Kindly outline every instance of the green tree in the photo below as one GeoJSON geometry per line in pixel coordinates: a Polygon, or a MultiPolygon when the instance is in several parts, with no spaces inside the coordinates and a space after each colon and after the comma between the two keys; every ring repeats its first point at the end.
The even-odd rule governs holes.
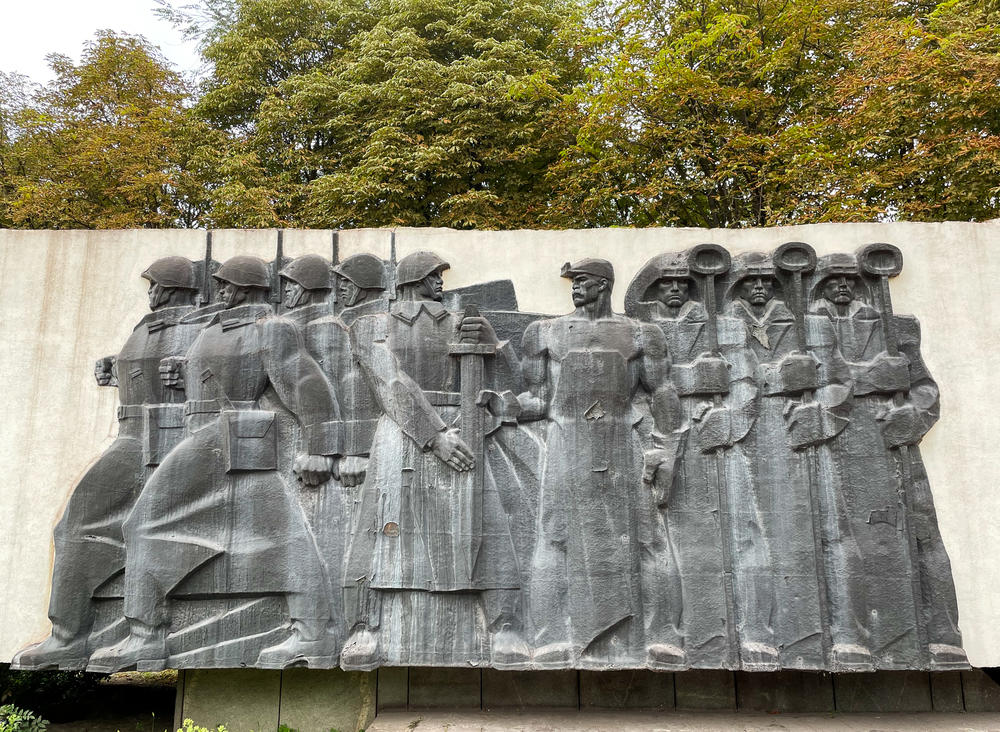
{"type": "Polygon", "coordinates": [[[189,116],[185,107],[187,94],[182,82],[155,49],[142,38],[103,32],[87,45],[79,66],[62,56],[50,55],[50,64],[57,77],[50,85],[17,102],[4,121],[4,136],[0,141],[3,183],[3,216],[13,226],[29,228],[113,228],[190,226],[197,222],[205,196],[201,182],[187,170],[189,160],[198,158],[201,149],[211,145],[210,130],[189,116]]]}
{"type": "Polygon", "coordinates": [[[535,225],[543,216],[552,192],[545,173],[574,136],[560,102],[581,76],[571,42],[580,9],[568,0],[235,0],[225,8],[221,2],[204,33],[204,54],[214,68],[196,108],[200,116],[231,137],[212,194],[214,223],[218,225],[295,225],[341,227],[408,225],[502,228],[535,225]]]}
{"type": "Polygon", "coordinates": [[[998,39],[996,13],[969,0],[923,1],[787,0],[624,0],[596,5],[588,44],[589,80],[567,101],[581,116],[579,137],[550,173],[559,186],[550,221],[558,225],[635,225],[746,226],[887,218],[972,218],[996,215],[996,140],[998,39]]]}
{"type": "Polygon", "coordinates": [[[841,163],[828,178],[832,209],[849,205],[861,219],[888,215],[903,220],[985,220],[1000,214],[1000,7],[995,1],[945,0],[922,14],[895,17],[887,3],[849,46],[855,61],[834,89],[834,101],[840,113],[834,121],[841,141],[841,163]]]}

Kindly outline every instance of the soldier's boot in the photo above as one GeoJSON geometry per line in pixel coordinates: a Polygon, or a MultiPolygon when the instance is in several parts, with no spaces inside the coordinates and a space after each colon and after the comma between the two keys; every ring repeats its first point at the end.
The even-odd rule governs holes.
{"type": "Polygon", "coordinates": [[[345,642],[340,659],[340,665],[344,670],[369,671],[377,667],[381,661],[380,652],[379,633],[366,625],[357,625],[345,642]]]}
{"type": "Polygon", "coordinates": [[[168,656],[167,643],[167,625],[154,626],[129,618],[130,631],[128,636],[118,643],[98,650],[93,653],[87,666],[87,671],[93,672],[110,673],[122,670],[156,671],[163,670],[166,666],[168,656]]]}
{"type": "Polygon", "coordinates": [[[281,669],[295,667],[320,668],[330,668],[336,665],[339,639],[335,631],[326,620],[313,620],[307,621],[293,620],[292,634],[283,642],[262,650],[259,655],[255,666],[259,668],[272,669],[281,669]]]}
{"type": "Polygon", "coordinates": [[[576,659],[576,655],[572,643],[568,641],[559,641],[544,645],[535,649],[531,659],[533,665],[543,669],[549,668],[560,669],[569,668],[576,659]]]}
{"type": "Polygon", "coordinates": [[[44,670],[48,669],[77,670],[85,669],[88,661],[86,632],[74,632],[54,622],[51,635],[46,639],[23,650],[15,655],[11,663],[11,668],[17,670],[44,670]]]}
{"type": "Polygon", "coordinates": [[[505,624],[501,629],[491,635],[491,663],[494,668],[510,670],[527,668],[531,659],[531,652],[521,633],[514,629],[509,624],[505,624]]]}
{"type": "Polygon", "coordinates": [[[760,642],[746,641],[740,645],[740,659],[741,669],[747,671],[776,671],[780,669],[780,659],[778,649],[772,645],[760,642]]]}
{"type": "Polygon", "coordinates": [[[866,647],[859,644],[835,643],[831,650],[833,670],[838,671],[863,672],[875,670],[870,650],[866,647]]]}
{"type": "Polygon", "coordinates": [[[930,657],[930,668],[935,671],[950,670],[958,670],[970,668],[966,653],[962,648],[952,645],[935,643],[927,644],[930,657]]]}
{"type": "Polygon", "coordinates": [[[682,670],[688,667],[686,655],[685,651],[677,645],[665,643],[655,643],[647,646],[647,663],[650,668],[660,670],[682,670]]]}

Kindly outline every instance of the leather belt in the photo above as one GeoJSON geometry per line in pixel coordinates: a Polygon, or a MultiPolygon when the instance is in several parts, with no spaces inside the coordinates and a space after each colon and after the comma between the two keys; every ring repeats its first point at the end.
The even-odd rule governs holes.
{"type": "Polygon", "coordinates": [[[117,419],[120,421],[128,419],[135,419],[142,418],[144,414],[144,405],[119,405],[117,409],[117,419]]]}
{"type": "Polygon", "coordinates": [[[216,399],[210,400],[188,400],[184,405],[184,412],[185,416],[189,416],[197,414],[218,414],[225,410],[234,409],[238,411],[256,409],[256,401],[234,401],[222,403],[216,399]]]}

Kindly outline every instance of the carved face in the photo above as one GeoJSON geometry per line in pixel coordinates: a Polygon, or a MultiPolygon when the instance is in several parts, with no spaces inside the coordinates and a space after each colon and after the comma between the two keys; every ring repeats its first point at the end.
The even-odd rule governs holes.
{"type": "Polygon", "coordinates": [[[289,309],[293,309],[301,304],[307,291],[302,285],[287,278],[282,278],[283,292],[283,305],[289,309]]]}
{"type": "Polygon", "coordinates": [[[157,283],[150,281],[148,292],[150,310],[155,311],[169,302],[171,290],[162,286],[157,283]]]}
{"type": "Polygon", "coordinates": [[[220,279],[218,293],[220,302],[228,309],[238,306],[247,300],[248,295],[250,288],[246,287],[241,287],[226,281],[220,279]]]}
{"type": "Polygon", "coordinates": [[[752,276],[744,279],[740,285],[740,296],[749,303],[756,306],[763,306],[773,298],[774,294],[774,284],[773,279],[769,276],[752,276]]]}
{"type": "Polygon", "coordinates": [[[350,307],[356,304],[363,290],[346,277],[337,276],[337,286],[338,298],[342,306],[350,307]]]}
{"type": "Polygon", "coordinates": [[[425,277],[420,281],[418,293],[421,298],[437,301],[443,300],[443,279],[440,272],[432,272],[425,277]]]}
{"type": "Polygon", "coordinates": [[[572,299],[575,307],[579,307],[596,302],[603,291],[607,289],[608,283],[604,278],[585,273],[575,274],[572,280],[572,299]]]}
{"type": "Polygon", "coordinates": [[[661,278],[657,283],[656,294],[656,299],[671,308],[679,308],[689,300],[690,283],[686,278],[670,277],[661,278]]]}
{"type": "Polygon", "coordinates": [[[823,288],[823,296],[832,303],[839,305],[846,305],[854,300],[857,280],[853,275],[836,275],[828,278],[824,281],[823,288]]]}

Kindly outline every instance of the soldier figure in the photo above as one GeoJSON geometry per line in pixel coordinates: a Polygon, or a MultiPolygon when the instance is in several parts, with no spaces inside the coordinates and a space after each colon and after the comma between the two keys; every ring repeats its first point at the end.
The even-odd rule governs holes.
{"type": "Polygon", "coordinates": [[[278,470],[278,439],[275,412],[266,409],[267,402],[276,398],[296,416],[301,425],[303,453],[296,460],[296,470],[307,485],[319,485],[329,477],[329,456],[338,455],[336,421],[340,418],[335,398],[315,361],[308,355],[292,322],[271,316],[268,266],[256,257],[235,256],[215,273],[224,309],[210,321],[183,358],[167,358],[159,368],[165,385],[186,388],[186,437],[154,472],[124,526],[128,560],[125,577],[125,614],[131,630],[126,640],[94,653],[89,669],[109,671],[129,667],[162,668],[166,661],[171,596],[182,583],[206,576],[212,594],[277,593],[286,597],[292,632],[285,642],[260,652],[255,666],[275,669],[293,663],[321,666],[335,665],[338,639],[331,618],[328,581],[301,507],[278,470]]]}
{"type": "Polygon", "coordinates": [[[333,476],[339,485],[329,482],[319,487],[313,512],[313,529],[333,586],[332,604],[337,617],[341,617],[342,596],[341,586],[346,538],[351,522],[351,501],[345,498],[343,489],[359,486],[363,482],[375,428],[380,412],[378,405],[351,353],[349,331],[342,318],[375,311],[371,304],[385,306],[385,300],[380,300],[383,262],[373,255],[359,254],[332,268],[326,260],[317,255],[307,255],[296,259],[280,271],[283,284],[285,317],[296,323],[302,333],[306,348],[317,362],[337,395],[341,410],[342,457],[330,465],[333,476]],[[357,285],[345,275],[338,273],[337,282],[341,298],[353,303],[336,316],[328,302],[334,273],[346,272],[367,287],[357,285]]]}
{"type": "Polygon", "coordinates": [[[336,278],[337,295],[340,307],[339,318],[348,327],[361,315],[374,314],[387,309],[387,303],[385,297],[385,266],[383,261],[374,255],[362,253],[347,258],[333,268],[336,278]]]}
{"type": "Polygon", "coordinates": [[[442,273],[449,265],[432,252],[417,252],[402,259],[397,266],[398,296],[389,313],[358,317],[350,328],[354,352],[382,408],[354,526],[345,571],[345,609],[353,629],[340,658],[344,669],[370,669],[382,663],[422,665],[449,658],[488,659],[496,666],[526,664],[529,653],[521,635],[519,573],[510,532],[491,471],[485,471],[479,529],[471,533],[460,510],[472,494],[476,472],[487,468],[473,457],[484,446],[468,445],[451,424],[459,416],[458,360],[448,353],[459,340],[497,345],[497,357],[486,363],[486,381],[495,389],[511,388],[517,377],[517,358],[509,344],[498,344],[493,327],[482,317],[464,317],[447,311],[442,303],[442,273]],[[489,644],[478,622],[484,611],[489,644]],[[470,541],[479,545],[470,568],[470,541]]]}
{"type": "Polygon", "coordinates": [[[673,477],[676,446],[669,440],[680,419],[677,397],[669,379],[669,355],[660,329],[611,312],[611,296],[614,274],[611,263],[599,258],[564,265],[561,275],[572,280],[573,314],[529,324],[523,338],[523,374],[528,390],[519,396],[520,420],[545,419],[548,425],[539,512],[539,526],[529,594],[537,646],[532,663],[543,668],[635,663],[637,650],[642,662],[656,668],[684,668],[686,660],[679,631],[681,591],[676,562],[657,506],[663,503],[673,477]],[[651,417],[651,448],[645,449],[636,427],[644,412],[651,417]]]}
{"type": "Polygon", "coordinates": [[[845,670],[871,670],[872,664],[863,622],[863,589],[856,580],[861,571],[861,557],[847,517],[843,494],[841,461],[828,442],[846,426],[851,394],[850,371],[839,352],[831,325],[826,319],[813,315],[803,316],[807,354],[798,350],[795,315],[774,293],[779,284],[770,255],[748,253],[734,258],[726,314],[741,319],[749,330],[748,344],[758,360],[758,418],[744,444],[753,456],[754,478],[765,534],[772,550],[771,564],[775,582],[777,614],[775,623],[783,666],[845,670]]]}
{"type": "Polygon", "coordinates": [[[922,665],[918,622],[925,626],[931,668],[965,667],[967,662],[957,624],[958,612],[949,559],[942,543],[926,474],[916,445],[939,417],[939,393],[921,358],[919,325],[913,316],[890,316],[900,356],[888,355],[881,314],[866,302],[867,289],[854,255],[843,253],[820,258],[815,274],[812,312],[827,317],[836,332],[840,350],[850,367],[855,390],[850,422],[835,439],[834,446],[843,456],[844,482],[851,523],[863,556],[870,645],[879,668],[915,668],[922,665]],[[900,497],[900,487],[908,494],[913,511],[906,517],[900,497]],[[900,445],[908,445],[909,470],[902,470],[900,445]],[[917,558],[910,557],[910,532],[916,532],[917,558]],[[913,571],[923,592],[913,593],[913,571]],[[900,481],[908,474],[910,483],[900,486],[900,481]]]}
{"type": "Polygon", "coordinates": [[[49,612],[53,631],[48,639],[17,654],[12,666],[25,670],[47,668],[80,669],[88,665],[88,642],[95,620],[94,592],[125,567],[125,548],[121,525],[137,499],[150,472],[180,439],[183,415],[183,391],[165,388],[160,382],[158,370],[161,358],[184,353],[194,340],[201,326],[183,322],[183,317],[192,313],[197,289],[194,263],[182,257],[166,257],[153,263],[141,276],[149,281],[149,303],[151,312],[140,321],[118,355],[98,360],[94,373],[100,386],[118,386],[120,405],[118,409],[119,430],[117,438],[79,482],[54,532],[55,554],[49,612]]]}
{"type": "Polygon", "coordinates": [[[665,335],[672,360],[670,375],[681,401],[686,437],[680,465],[667,502],[666,520],[677,554],[683,589],[683,632],[690,665],[697,667],[739,667],[748,670],[773,670],[778,663],[772,620],[775,611],[769,549],[763,535],[749,465],[742,444],[756,417],[755,357],[746,345],[747,330],[740,320],[707,312],[704,302],[708,299],[690,269],[687,251],[656,256],[635,278],[632,287],[639,302],[625,304],[640,320],[658,325],[665,335]],[[717,343],[711,342],[709,319],[715,317],[717,343]],[[729,542],[732,567],[727,565],[722,542],[729,542]],[[727,587],[725,573],[733,574],[732,586],[727,587]],[[728,513],[729,521],[721,521],[720,510],[728,513]]]}

